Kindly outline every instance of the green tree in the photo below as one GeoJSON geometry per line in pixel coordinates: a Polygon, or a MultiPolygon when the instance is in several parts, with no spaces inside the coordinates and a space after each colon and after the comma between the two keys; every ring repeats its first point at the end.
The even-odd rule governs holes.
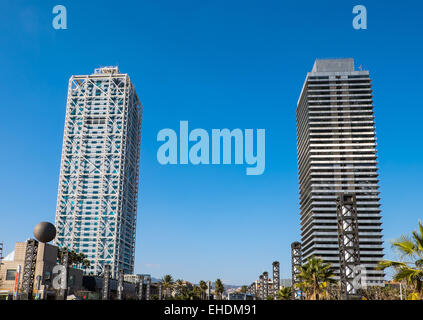
{"type": "Polygon", "coordinates": [[[399,300],[400,298],[400,292],[399,288],[393,287],[388,285],[384,287],[374,286],[369,286],[366,288],[362,289],[361,293],[362,291],[363,300],[399,300]]]}
{"type": "Polygon", "coordinates": [[[239,292],[242,293],[246,293],[248,291],[248,287],[246,285],[242,285],[244,286],[241,286],[241,288],[239,292]]]}
{"type": "Polygon", "coordinates": [[[202,295],[202,291],[200,287],[195,285],[194,286],[192,291],[192,295],[190,297],[191,300],[200,300],[202,295]]]}
{"type": "Polygon", "coordinates": [[[215,292],[217,296],[217,297],[220,301],[222,299],[222,295],[224,291],[224,286],[222,281],[220,280],[222,279],[217,279],[215,283],[215,292]]]}
{"type": "Polygon", "coordinates": [[[411,236],[407,236],[403,235],[392,243],[394,250],[398,252],[400,256],[400,261],[386,260],[379,261],[379,269],[393,268],[395,270],[395,274],[393,278],[396,281],[404,281],[411,286],[413,292],[410,298],[423,299],[423,225],[419,220],[419,231],[413,231],[411,236]]]}
{"type": "Polygon", "coordinates": [[[82,268],[84,269],[90,266],[90,262],[83,253],[78,253],[73,250],[69,250],[65,247],[63,247],[59,249],[58,254],[58,258],[59,262],[62,261],[63,257],[66,252],[68,252],[68,262],[69,266],[77,266],[78,268],[82,268]]]}
{"type": "Polygon", "coordinates": [[[177,279],[174,284],[174,287],[176,291],[176,296],[181,296],[183,292],[184,286],[184,284],[182,279],[177,279]]]}
{"type": "Polygon", "coordinates": [[[284,287],[278,291],[277,294],[277,300],[289,300],[291,299],[292,291],[291,287],[284,287]]]}
{"type": "Polygon", "coordinates": [[[313,256],[308,259],[306,263],[300,267],[300,272],[298,275],[299,281],[300,279],[299,285],[300,289],[305,293],[308,300],[319,300],[324,298],[328,299],[328,288],[330,284],[337,282],[333,279],[334,274],[330,264],[325,262],[321,259],[313,256]]]}
{"type": "Polygon", "coordinates": [[[174,283],[176,287],[179,287],[177,295],[175,297],[176,300],[197,300],[201,299],[201,290],[199,286],[193,286],[193,287],[183,284],[182,280],[178,280],[174,283]]]}
{"type": "Polygon", "coordinates": [[[207,283],[205,281],[201,280],[199,283],[199,287],[201,290],[201,299],[205,300],[206,298],[206,294],[208,287],[207,283]]]}
{"type": "Polygon", "coordinates": [[[172,276],[168,274],[166,274],[161,280],[163,290],[165,299],[169,297],[170,295],[170,290],[173,286],[173,283],[174,281],[172,276]]]}

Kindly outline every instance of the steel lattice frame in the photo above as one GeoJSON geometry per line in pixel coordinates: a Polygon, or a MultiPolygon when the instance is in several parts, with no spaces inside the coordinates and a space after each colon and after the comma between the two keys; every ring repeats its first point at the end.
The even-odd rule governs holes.
{"type": "Polygon", "coordinates": [[[33,291],[34,279],[36,264],[38,248],[38,242],[34,239],[29,239],[26,243],[24,264],[22,276],[22,286],[21,284],[22,291],[21,300],[31,300],[33,291]]]}
{"type": "Polygon", "coordinates": [[[210,300],[211,295],[211,291],[212,285],[211,281],[208,281],[207,284],[207,300],[210,300]]]}
{"type": "Polygon", "coordinates": [[[298,287],[298,281],[299,283],[298,274],[300,273],[300,269],[302,264],[302,252],[301,243],[299,242],[293,242],[291,245],[291,257],[292,279],[292,299],[299,299],[301,298],[300,293],[300,291],[298,287]]]}
{"type": "Polygon", "coordinates": [[[257,279],[252,285],[253,285],[253,294],[256,300],[257,298],[258,300],[258,291],[257,289],[258,283],[257,279]]]}
{"type": "Polygon", "coordinates": [[[275,301],[277,298],[277,294],[279,290],[280,286],[280,264],[278,261],[274,261],[272,265],[273,269],[273,294],[275,301]]]}
{"type": "Polygon", "coordinates": [[[0,244],[0,268],[1,268],[3,257],[3,247],[4,245],[1,241],[0,244]]]}
{"type": "Polygon", "coordinates": [[[111,269],[110,265],[106,265],[104,266],[103,279],[102,298],[102,300],[107,300],[109,299],[110,291],[110,283],[111,269]]]}
{"type": "Polygon", "coordinates": [[[98,69],[93,75],[72,76],[69,83],[60,175],[56,214],[56,226],[58,230],[55,242],[59,247],[66,247],[81,253],[83,245],[91,264],[90,268],[85,269],[87,273],[101,274],[105,264],[110,264],[112,276],[116,279],[118,270],[123,269],[126,274],[133,273],[134,261],[139,168],[142,107],[137,95],[128,75],[120,73],[116,66],[98,69]]]}
{"type": "Polygon", "coordinates": [[[338,233],[339,254],[340,270],[340,274],[341,294],[343,299],[348,299],[352,296],[356,295],[357,291],[354,286],[354,279],[356,275],[357,268],[360,264],[360,255],[358,230],[357,207],[355,194],[340,194],[337,199],[337,211],[338,233]]]}
{"type": "Polygon", "coordinates": [[[158,299],[161,300],[162,300],[162,288],[163,290],[162,286],[163,287],[162,283],[159,283],[159,289],[158,287],[159,290],[158,295],[158,299]]]}
{"type": "Polygon", "coordinates": [[[137,278],[137,296],[138,300],[143,300],[144,296],[143,297],[144,281],[144,275],[138,275],[137,278]]]}
{"type": "Polygon", "coordinates": [[[255,283],[252,283],[248,288],[247,292],[252,295],[255,296],[255,283]]]}
{"type": "Polygon", "coordinates": [[[257,290],[257,281],[255,281],[249,286],[248,291],[254,298],[255,299],[259,298],[256,296],[258,295],[257,290]]]}
{"type": "Polygon", "coordinates": [[[151,293],[151,276],[147,275],[149,276],[146,276],[146,300],[150,300],[151,298],[150,291],[151,293]]]}
{"type": "Polygon", "coordinates": [[[263,280],[264,276],[262,275],[260,275],[259,278],[259,298],[262,300],[264,300],[264,278],[263,280]]]}
{"type": "Polygon", "coordinates": [[[264,288],[264,299],[268,299],[267,298],[269,295],[269,283],[268,272],[266,271],[264,272],[263,273],[263,277],[264,285],[263,290],[264,288]]]}
{"type": "Polygon", "coordinates": [[[0,268],[2,263],[3,257],[3,249],[4,245],[1,241],[0,244],[0,268]]]}

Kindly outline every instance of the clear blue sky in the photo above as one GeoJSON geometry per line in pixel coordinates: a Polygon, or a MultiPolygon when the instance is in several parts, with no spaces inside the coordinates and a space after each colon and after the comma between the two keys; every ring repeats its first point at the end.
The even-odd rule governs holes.
{"type": "MultiPolygon", "coordinates": [[[[144,106],[143,120],[138,223],[136,249],[136,273],[151,273],[155,278],[170,272],[174,277],[194,281],[221,278],[228,284],[250,283],[263,271],[271,271],[271,261],[281,260],[281,277],[290,277],[290,243],[299,239],[299,210],[296,153],[296,103],[305,77],[316,58],[353,57],[358,65],[370,70],[374,88],[384,236],[387,241],[415,229],[422,214],[422,85],[423,58],[422,54],[423,4],[417,1],[206,1],[152,1],[2,0],[0,4],[0,151],[0,241],[4,240],[7,252],[12,250],[15,241],[22,241],[31,236],[34,225],[41,220],[54,221],[68,79],[73,74],[88,74],[99,66],[118,65],[122,72],[129,73],[144,106]],[[260,176],[246,176],[243,166],[160,166],[156,159],[158,130],[178,127],[180,120],[188,120],[191,128],[261,128],[266,129],[266,172],[260,176]],[[368,31],[352,29],[352,7],[358,4],[366,5],[368,12],[368,31]],[[58,4],[66,5],[68,12],[68,30],[53,30],[51,23],[53,18],[52,7],[58,4]]],[[[391,257],[390,245],[386,252],[391,257]]]]}

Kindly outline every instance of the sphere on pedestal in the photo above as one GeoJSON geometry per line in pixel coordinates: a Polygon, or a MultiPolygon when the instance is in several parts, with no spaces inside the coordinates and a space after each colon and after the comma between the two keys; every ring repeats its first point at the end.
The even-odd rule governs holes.
{"type": "Polygon", "coordinates": [[[48,222],[39,222],[35,227],[33,231],[35,238],[39,241],[43,243],[45,243],[49,242],[55,238],[56,234],[56,229],[54,225],[48,222]]]}

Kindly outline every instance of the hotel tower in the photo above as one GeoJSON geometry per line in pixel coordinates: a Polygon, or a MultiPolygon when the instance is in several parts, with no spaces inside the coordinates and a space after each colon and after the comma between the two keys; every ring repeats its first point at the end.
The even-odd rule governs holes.
{"type": "Polygon", "coordinates": [[[93,74],[72,76],[69,82],[61,164],[56,213],[56,224],[57,232],[55,243],[60,247],[65,247],[86,255],[91,265],[85,272],[96,275],[102,273],[104,265],[109,264],[114,278],[120,269],[127,273],[133,273],[135,244],[141,129],[142,107],[128,74],[121,74],[116,66],[97,69],[93,74]]]}

